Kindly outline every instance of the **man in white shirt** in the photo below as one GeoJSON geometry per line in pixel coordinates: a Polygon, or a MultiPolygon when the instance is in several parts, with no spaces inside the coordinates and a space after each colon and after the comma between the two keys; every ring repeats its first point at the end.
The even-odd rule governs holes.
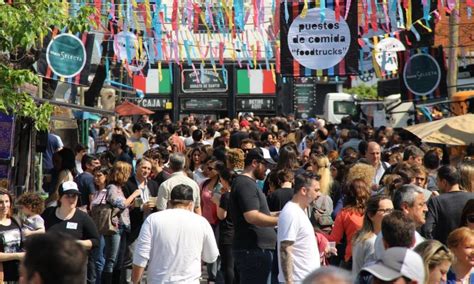
{"type": "Polygon", "coordinates": [[[367,147],[367,151],[365,157],[368,161],[376,170],[373,182],[374,186],[379,184],[381,179],[384,174],[386,169],[390,167],[391,166],[387,163],[381,160],[381,148],[379,144],[375,142],[372,141],[368,143],[367,147]]]}
{"type": "Polygon", "coordinates": [[[317,243],[313,228],[304,210],[308,207],[310,203],[319,197],[320,193],[319,177],[313,175],[309,173],[304,173],[295,177],[295,186],[293,198],[284,207],[279,215],[278,224],[278,233],[277,237],[279,257],[278,259],[279,269],[278,281],[283,283],[301,283],[307,275],[320,266],[320,261],[317,243]]]}
{"type": "Polygon", "coordinates": [[[198,184],[192,179],[188,177],[184,170],[186,162],[186,158],[184,154],[180,153],[175,153],[170,156],[169,162],[169,166],[173,173],[168,179],[161,184],[158,191],[157,202],[157,210],[165,210],[172,190],[176,185],[183,184],[190,186],[193,190],[194,204],[195,208],[194,209],[195,213],[201,215],[200,200],[200,190],[198,184]]]}
{"type": "Polygon", "coordinates": [[[193,189],[186,185],[178,185],[171,190],[170,201],[170,209],[152,214],[145,220],[137,240],[133,258],[132,283],[140,283],[145,268],[148,263],[147,278],[147,283],[186,283],[199,284],[201,275],[201,261],[209,263],[216,261],[219,252],[212,228],[206,219],[192,212],[194,207],[193,200],[193,189]]]}

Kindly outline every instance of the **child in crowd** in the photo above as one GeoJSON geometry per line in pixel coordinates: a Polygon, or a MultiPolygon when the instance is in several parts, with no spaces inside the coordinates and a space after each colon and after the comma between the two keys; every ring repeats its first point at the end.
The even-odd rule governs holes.
{"type": "Polygon", "coordinates": [[[40,215],[44,209],[44,201],[39,194],[35,193],[27,192],[20,196],[17,202],[20,210],[26,218],[23,221],[23,232],[26,238],[31,235],[45,232],[44,220],[40,215]]]}

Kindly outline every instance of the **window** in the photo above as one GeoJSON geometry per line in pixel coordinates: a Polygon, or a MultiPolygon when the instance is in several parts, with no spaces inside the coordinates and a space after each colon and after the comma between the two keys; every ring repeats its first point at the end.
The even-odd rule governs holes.
{"type": "Polygon", "coordinates": [[[335,114],[343,115],[347,114],[346,115],[354,114],[356,110],[354,102],[346,101],[334,101],[333,105],[334,113],[335,114]]]}

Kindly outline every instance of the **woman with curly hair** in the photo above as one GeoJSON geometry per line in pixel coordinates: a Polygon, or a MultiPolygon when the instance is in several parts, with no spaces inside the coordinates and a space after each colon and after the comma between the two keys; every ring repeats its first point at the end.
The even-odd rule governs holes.
{"type": "Polygon", "coordinates": [[[344,262],[340,265],[350,270],[352,266],[352,239],[355,233],[362,228],[367,201],[368,201],[371,195],[371,191],[365,181],[361,179],[355,179],[344,188],[344,208],[337,214],[331,234],[327,236],[328,240],[338,243],[342,242],[344,235],[347,241],[347,244],[344,256],[344,262]]]}
{"type": "Polygon", "coordinates": [[[245,156],[244,151],[238,148],[231,148],[226,151],[227,162],[227,168],[231,169],[237,173],[241,173],[243,171],[244,167],[244,162],[245,156]]]}

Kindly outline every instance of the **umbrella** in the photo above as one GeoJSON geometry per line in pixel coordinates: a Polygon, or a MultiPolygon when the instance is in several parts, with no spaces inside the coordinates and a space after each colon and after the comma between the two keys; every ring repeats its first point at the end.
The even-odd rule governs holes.
{"type": "Polygon", "coordinates": [[[468,145],[474,142],[474,114],[468,114],[460,116],[455,116],[435,121],[415,125],[404,128],[408,131],[419,137],[424,142],[450,145],[455,146],[459,146],[468,145]]]}
{"type": "Polygon", "coordinates": [[[154,112],[148,109],[139,106],[128,101],[124,101],[124,102],[115,108],[115,112],[121,116],[141,115],[146,114],[153,114],[154,112]]]}

